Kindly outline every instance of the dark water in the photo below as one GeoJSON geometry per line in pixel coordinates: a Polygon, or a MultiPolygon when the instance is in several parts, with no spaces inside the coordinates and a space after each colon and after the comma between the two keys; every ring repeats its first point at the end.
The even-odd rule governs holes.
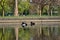
{"type": "MultiPolygon", "coordinates": [[[[18,39],[21,40],[60,40],[60,27],[41,27],[39,28],[24,28],[26,29],[21,28],[17,29],[19,30],[18,35],[18,39]]],[[[0,28],[0,40],[15,40],[16,39],[15,36],[15,32],[14,28],[4,28],[4,31],[3,28],[0,28]]]]}

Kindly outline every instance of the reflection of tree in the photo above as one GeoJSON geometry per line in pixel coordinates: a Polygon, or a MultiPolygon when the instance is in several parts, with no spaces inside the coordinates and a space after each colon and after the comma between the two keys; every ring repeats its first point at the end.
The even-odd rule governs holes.
{"type": "Polygon", "coordinates": [[[13,28],[4,28],[4,35],[3,33],[3,29],[1,27],[0,31],[0,35],[1,35],[0,40],[15,40],[15,33],[13,28]],[[3,34],[1,34],[1,33],[2,33],[3,34]]]}

